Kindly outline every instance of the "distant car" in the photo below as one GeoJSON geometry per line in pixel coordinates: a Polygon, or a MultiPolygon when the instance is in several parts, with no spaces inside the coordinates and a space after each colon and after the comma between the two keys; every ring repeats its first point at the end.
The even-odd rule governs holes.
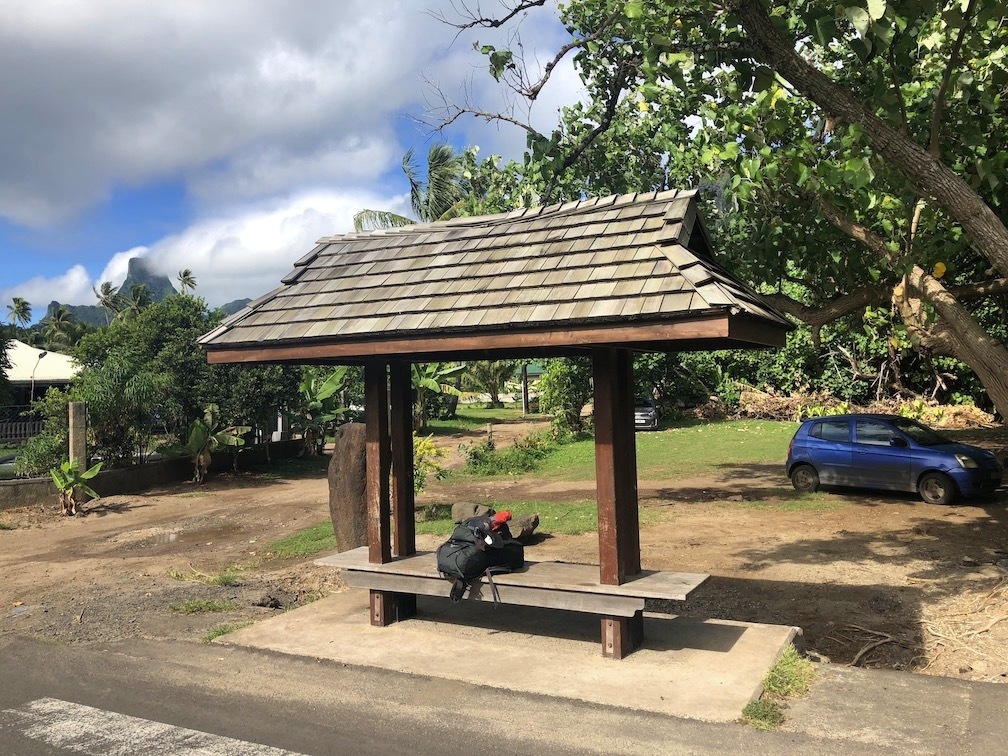
{"type": "Polygon", "coordinates": [[[658,415],[655,403],[649,399],[636,398],[635,403],[635,428],[647,430],[656,430],[658,427],[658,415]]]}
{"type": "Polygon", "coordinates": [[[790,443],[786,469],[795,489],[802,491],[815,491],[821,484],[918,492],[925,503],[950,504],[958,495],[969,496],[992,493],[1002,484],[1003,469],[991,452],[977,447],[955,442],[911,419],[890,415],[858,414],[811,418],[804,421],[790,443]]]}

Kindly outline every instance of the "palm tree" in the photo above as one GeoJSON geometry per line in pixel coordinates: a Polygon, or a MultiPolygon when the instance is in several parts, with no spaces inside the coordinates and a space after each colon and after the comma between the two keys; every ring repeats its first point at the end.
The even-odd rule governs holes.
{"type": "Polygon", "coordinates": [[[112,318],[119,314],[121,300],[117,287],[114,287],[109,281],[105,281],[101,285],[100,289],[93,289],[100,306],[105,310],[107,325],[110,325],[112,318]]]}
{"type": "MultiPolygon", "coordinates": [[[[431,145],[428,155],[426,180],[421,179],[419,169],[415,162],[412,147],[403,158],[402,168],[410,184],[411,206],[420,222],[431,222],[459,214],[457,210],[466,193],[463,179],[462,156],[449,144],[431,145]]],[[[398,227],[417,223],[413,219],[387,211],[379,211],[364,209],[354,216],[355,229],[359,231],[398,227]]]]}
{"type": "Polygon", "coordinates": [[[148,287],[144,284],[135,284],[130,288],[130,293],[118,315],[122,320],[127,321],[135,319],[151,302],[151,295],[148,287]]]}
{"type": "Polygon", "coordinates": [[[59,305],[48,317],[44,332],[47,343],[52,346],[65,345],[70,345],[70,335],[73,323],[68,309],[63,305],[59,305]]]}
{"type": "Polygon", "coordinates": [[[514,376],[518,363],[512,360],[501,360],[497,361],[478,361],[469,363],[467,372],[463,377],[463,384],[470,390],[475,390],[489,395],[488,408],[498,408],[504,406],[499,396],[505,387],[506,382],[514,376]]]}
{"type": "Polygon", "coordinates": [[[179,271],[178,278],[180,289],[182,294],[185,294],[187,289],[190,290],[194,290],[196,286],[196,280],[191,270],[187,268],[179,271]]]}
{"type": "Polygon", "coordinates": [[[13,297],[12,304],[8,305],[8,320],[13,324],[20,324],[22,328],[26,327],[31,321],[31,304],[21,297],[13,297]]]}

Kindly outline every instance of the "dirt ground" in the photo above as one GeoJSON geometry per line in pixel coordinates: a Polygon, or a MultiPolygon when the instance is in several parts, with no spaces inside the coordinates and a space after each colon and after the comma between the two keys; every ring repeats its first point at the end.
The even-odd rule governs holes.
{"type": "MultiPolygon", "coordinates": [[[[808,648],[826,660],[1008,683],[1008,494],[952,506],[930,506],[909,495],[839,492],[821,493],[814,506],[798,509],[781,465],[727,466],[712,475],[667,481],[639,481],[640,505],[655,511],[654,523],[640,531],[644,568],[710,573],[712,577],[686,604],[653,608],[696,616],[796,625],[803,628],[808,648]]],[[[267,544],[328,518],[328,492],[323,467],[292,478],[260,473],[217,476],[200,488],[185,484],[95,501],[78,518],[60,518],[55,508],[0,511],[0,634],[29,634],[64,642],[101,642],[132,637],[198,640],[213,629],[263,619],[341,588],[339,577],[304,560],[278,560],[268,553],[267,544]],[[183,601],[213,599],[228,603],[226,611],[185,614],[176,610],[183,601]],[[214,585],[206,579],[238,565],[236,586],[214,585]]],[[[556,483],[524,478],[451,486],[452,499],[574,500],[592,497],[593,483],[556,483]]],[[[545,536],[527,549],[527,558],[597,562],[597,535],[578,536],[545,536]]],[[[528,423],[495,424],[495,439],[500,446],[531,430],[528,423]]],[[[450,464],[458,465],[457,444],[479,439],[482,431],[437,439],[452,450],[450,464]]],[[[418,502],[443,501],[448,494],[445,484],[433,483],[418,502]]],[[[419,548],[434,549],[440,539],[420,536],[419,548]]]]}

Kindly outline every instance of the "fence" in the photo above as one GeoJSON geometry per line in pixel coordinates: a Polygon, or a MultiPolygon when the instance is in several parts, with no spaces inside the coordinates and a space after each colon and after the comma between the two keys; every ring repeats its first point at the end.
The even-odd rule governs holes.
{"type": "Polygon", "coordinates": [[[0,406],[0,444],[20,444],[41,433],[43,426],[43,421],[31,413],[30,405],[10,405],[8,406],[0,406]]]}

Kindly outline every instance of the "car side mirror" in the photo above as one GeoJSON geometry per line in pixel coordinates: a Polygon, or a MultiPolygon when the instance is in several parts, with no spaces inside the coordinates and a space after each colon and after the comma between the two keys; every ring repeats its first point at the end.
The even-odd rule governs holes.
{"type": "Polygon", "coordinates": [[[892,437],[889,441],[889,445],[893,447],[901,448],[905,448],[909,445],[906,440],[900,437],[892,437]]]}

